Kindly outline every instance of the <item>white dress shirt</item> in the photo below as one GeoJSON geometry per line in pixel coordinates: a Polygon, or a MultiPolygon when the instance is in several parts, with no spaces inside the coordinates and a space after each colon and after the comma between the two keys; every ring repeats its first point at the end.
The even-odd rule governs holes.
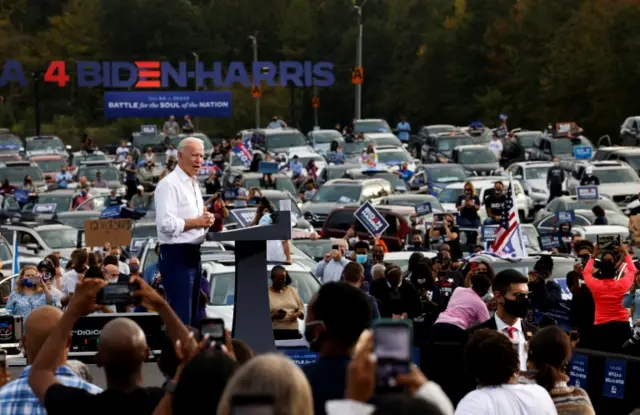
{"type": "Polygon", "coordinates": [[[494,317],[496,324],[497,330],[509,338],[518,352],[520,363],[520,371],[527,371],[526,363],[528,358],[525,348],[526,342],[526,337],[523,331],[522,321],[519,317],[514,324],[510,326],[500,319],[496,313],[494,317]],[[509,337],[508,330],[509,326],[515,329],[513,332],[513,339],[509,337]]]}
{"type": "Polygon", "coordinates": [[[191,178],[178,166],[162,180],[158,183],[155,192],[156,222],[159,244],[200,244],[204,241],[206,228],[199,228],[184,232],[185,220],[199,217],[203,215],[203,199],[196,177],[191,178]]]}

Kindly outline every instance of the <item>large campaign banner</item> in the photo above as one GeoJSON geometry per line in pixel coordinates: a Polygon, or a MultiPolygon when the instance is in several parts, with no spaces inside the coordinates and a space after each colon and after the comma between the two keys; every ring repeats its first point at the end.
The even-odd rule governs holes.
{"type": "Polygon", "coordinates": [[[135,117],[166,117],[170,115],[181,116],[185,115],[207,117],[231,117],[231,92],[205,91],[200,92],[190,91],[117,92],[111,92],[105,92],[104,99],[104,115],[108,118],[135,117]]]}

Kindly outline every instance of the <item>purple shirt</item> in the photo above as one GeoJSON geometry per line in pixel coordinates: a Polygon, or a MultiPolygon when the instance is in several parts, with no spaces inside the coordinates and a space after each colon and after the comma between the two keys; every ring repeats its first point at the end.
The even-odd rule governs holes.
{"type": "Polygon", "coordinates": [[[482,299],[472,288],[458,287],[454,291],[445,311],[440,314],[435,323],[445,323],[455,325],[463,329],[467,329],[485,321],[489,319],[490,317],[486,304],[482,299]]]}

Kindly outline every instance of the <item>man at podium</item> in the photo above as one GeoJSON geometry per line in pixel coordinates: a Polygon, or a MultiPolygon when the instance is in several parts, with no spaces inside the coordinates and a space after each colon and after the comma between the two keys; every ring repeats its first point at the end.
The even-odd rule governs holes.
{"type": "Polygon", "coordinates": [[[202,140],[192,137],[187,137],[180,142],[178,150],[178,167],[159,182],[155,194],[157,234],[160,245],[159,268],[168,302],[185,325],[198,326],[198,306],[201,274],[200,255],[200,247],[205,238],[206,231],[214,222],[214,216],[205,209],[197,177],[204,161],[204,148],[202,140]]]}

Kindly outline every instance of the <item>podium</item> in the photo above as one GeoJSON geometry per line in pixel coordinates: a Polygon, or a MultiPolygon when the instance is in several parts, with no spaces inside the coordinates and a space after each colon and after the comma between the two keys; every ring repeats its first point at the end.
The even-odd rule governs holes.
{"type": "Polygon", "coordinates": [[[267,251],[267,240],[291,240],[291,214],[287,211],[279,211],[274,224],[266,226],[254,226],[209,234],[208,240],[221,241],[235,241],[235,292],[232,337],[245,341],[257,354],[275,352],[276,348],[273,335],[268,292],[269,287],[268,282],[266,249],[267,251]]]}

